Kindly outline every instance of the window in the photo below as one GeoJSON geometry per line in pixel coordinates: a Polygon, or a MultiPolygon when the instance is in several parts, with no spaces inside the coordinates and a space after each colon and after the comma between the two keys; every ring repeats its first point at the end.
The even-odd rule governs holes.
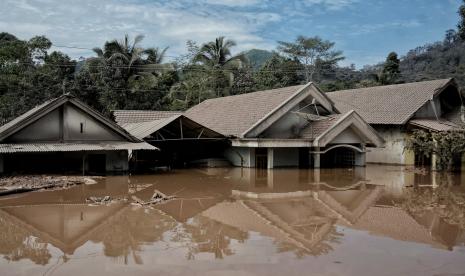
{"type": "Polygon", "coordinates": [[[80,126],[80,133],[83,133],[84,127],[84,125],[81,121],[80,126]]]}

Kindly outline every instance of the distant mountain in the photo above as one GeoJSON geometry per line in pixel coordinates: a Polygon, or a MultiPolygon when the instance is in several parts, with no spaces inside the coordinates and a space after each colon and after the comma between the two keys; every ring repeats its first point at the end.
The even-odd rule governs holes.
{"type": "Polygon", "coordinates": [[[254,70],[257,70],[264,64],[273,56],[273,52],[265,50],[257,49],[254,49],[246,51],[245,50],[244,54],[248,59],[251,65],[254,70]]]}

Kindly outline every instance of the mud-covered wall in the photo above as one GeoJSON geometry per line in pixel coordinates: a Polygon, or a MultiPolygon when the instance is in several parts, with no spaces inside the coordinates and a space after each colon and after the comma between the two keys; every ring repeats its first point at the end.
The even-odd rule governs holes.
{"type": "Polygon", "coordinates": [[[234,166],[241,167],[254,167],[255,165],[255,149],[253,148],[241,147],[230,147],[225,150],[224,155],[227,160],[234,166]]]}
{"type": "Polygon", "coordinates": [[[380,127],[374,126],[374,127],[385,141],[384,147],[380,148],[367,148],[366,161],[368,163],[390,164],[401,165],[414,165],[414,156],[411,151],[403,150],[406,144],[406,140],[407,134],[398,126],[390,126],[380,127]]]}

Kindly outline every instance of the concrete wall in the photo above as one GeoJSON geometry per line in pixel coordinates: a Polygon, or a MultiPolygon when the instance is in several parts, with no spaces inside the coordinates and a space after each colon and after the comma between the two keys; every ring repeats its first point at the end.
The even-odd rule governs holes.
{"type": "Polygon", "coordinates": [[[105,141],[119,141],[123,140],[123,138],[108,128],[85,113],[71,105],[66,105],[64,116],[64,126],[65,140],[69,140],[92,141],[100,140],[105,141]],[[83,131],[81,134],[81,122],[83,126],[83,131]]]}
{"type": "Polygon", "coordinates": [[[335,138],[331,141],[331,144],[358,144],[363,142],[360,138],[358,134],[357,134],[349,127],[343,131],[335,138]]]}
{"type": "Polygon", "coordinates": [[[224,153],[225,158],[234,166],[241,167],[241,166],[246,167],[254,167],[255,165],[255,149],[253,148],[241,147],[231,147],[227,149],[226,149],[224,153]]]}
{"type": "MultiPolygon", "coordinates": [[[[434,111],[433,106],[429,100],[428,102],[423,105],[414,115],[414,118],[436,118],[435,109],[434,111]]],[[[438,97],[433,100],[434,104],[437,114],[437,116],[441,116],[442,112],[441,109],[441,105],[438,97]]]]}
{"type": "Polygon", "coordinates": [[[408,151],[404,151],[406,135],[408,135],[398,126],[389,126],[381,127],[373,126],[386,141],[384,148],[367,148],[366,161],[368,163],[393,164],[400,165],[414,165],[414,156],[412,152],[408,151]]]}
{"type": "Polygon", "coordinates": [[[61,136],[60,127],[60,113],[58,109],[51,112],[32,124],[28,126],[20,131],[16,133],[7,139],[8,142],[17,142],[40,141],[55,141],[59,140],[61,136]]]}
{"type": "Polygon", "coordinates": [[[293,138],[297,136],[299,131],[308,123],[307,120],[291,112],[299,110],[298,112],[311,113],[315,111],[307,107],[300,109],[304,103],[300,103],[299,105],[295,107],[289,112],[285,114],[277,121],[273,124],[265,131],[260,135],[261,137],[272,138],[293,138]]]}
{"type": "Polygon", "coordinates": [[[299,148],[273,148],[273,166],[274,168],[283,167],[298,167],[299,165],[299,148]]]}
{"type": "Polygon", "coordinates": [[[62,108],[58,108],[38,120],[10,137],[6,140],[9,142],[28,142],[35,141],[58,142],[62,140],[65,141],[122,141],[125,139],[115,132],[93,118],[72,105],[66,104],[62,108]],[[82,125],[82,134],[81,131],[81,123],[82,125]]]}

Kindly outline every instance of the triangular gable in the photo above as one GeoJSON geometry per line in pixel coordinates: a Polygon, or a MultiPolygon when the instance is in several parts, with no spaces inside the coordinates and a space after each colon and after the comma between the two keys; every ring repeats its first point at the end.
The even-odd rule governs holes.
{"type": "MultiPolygon", "coordinates": [[[[189,126],[193,129],[197,129],[201,130],[199,134],[202,137],[206,137],[210,138],[212,137],[217,138],[224,137],[223,135],[215,131],[208,128],[184,115],[177,114],[170,117],[152,121],[141,122],[137,123],[131,123],[121,124],[121,126],[131,134],[139,139],[143,139],[151,135],[169,125],[175,121],[182,120],[183,127],[189,126]]],[[[195,137],[184,137],[187,138],[201,138],[197,136],[195,137]]]]}
{"type": "Polygon", "coordinates": [[[377,147],[381,147],[384,143],[384,141],[374,129],[359,116],[356,112],[352,110],[342,116],[327,129],[317,137],[313,140],[313,146],[318,147],[325,147],[338,137],[338,136],[349,128],[359,136],[366,144],[373,145],[377,147]]]}
{"type": "Polygon", "coordinates": [[[41,105],[34,108],[8,123],[0,128],[0,141],[3,141],[30,126],[32,131],[34,130],[33,124],[44,118],[43,125],[46,125],[46,120],[54,116],[53,113],[61,107],[68,103],[72,107],[71,112],[90,118],[107,131],[119,137],[123,140],[134,142],[141,142],[139,140],[128,133],[122,128],[115,123],[100,114],[71,95],[64,95],[55,99],[48,101],[41,105]]]}
{"type": "Polygon", "coordinates": [[[278,106],[244,132],[241,136],[244,137],[248,137],[252,138],[257,136],[264,131],[283,116],[292,110],[296,106],[307,98],[310,97],[314,98],[317,102],[329,112],[332,113],[338,111],[334,108],[334,104],[317,86],[310,82],[301,88],[295,93],[280,105],[278,106]]]}

